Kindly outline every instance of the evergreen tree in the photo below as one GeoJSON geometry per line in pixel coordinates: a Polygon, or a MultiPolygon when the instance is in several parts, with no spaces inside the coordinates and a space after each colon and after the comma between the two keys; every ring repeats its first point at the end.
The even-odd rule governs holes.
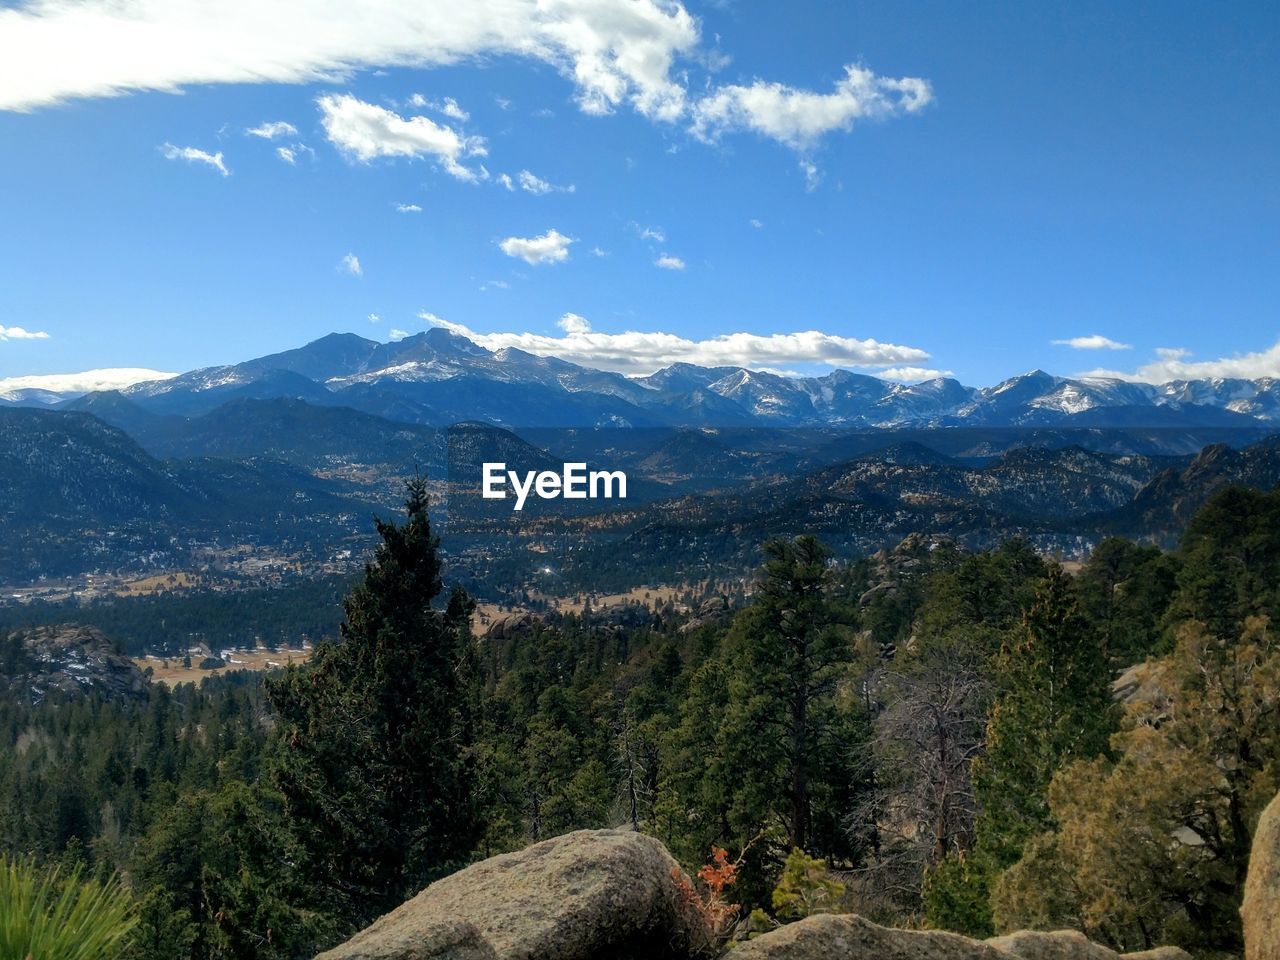
{"type": "Polygon", "coordinates": [[[854,652],[851,634],[829,591],[828,549],[813,537],[803,536],[792,541],[772,540],[763,545],[766,557],[755,602],[736,619],[729,640],[732,662],[729,711],[721,741],[732,772],[733,800],[729,818],[743,842],[765,829],[780,833],[780,859],[793,848],[831,858],[847,858],[851,849],[841,821],[851,804],[857,778],[854,772],[853,747],[867,737],[866,725],[848,689],[854,652]]]}
{"type": "Polygon", "coordinates": [[[978,842],[1003,868],[1019,857],[1024,843],[1048,824],[1047,787],[1054,773],[1069,760],[1093,758],[1104,753],[1116,719],[1109,688],[1110,673],[1097,635],[1080,616],[1069,578],[1056,566],[1043,584],[1023,624],[1004,645],[997,661],[997,681],[1000,693],[989,714],[986,755],[974,764],[975,791],[982,809],[978,824],[978,842]]]}
{"type": "Polygon", "coordinates": [[[478,836],[473,791],[473,726],[478,692],[469,628],[472,604],[463,592],[455,591],[442,611],[431,606],[442,590],[438,542],[429,525],[425,483],[417,478],[409,484],[405,523],[376,522],[381,545],[345,601],[340,643],[320,643],[309,666],[291,670],[268,686],[269,699],[281,718],[273,777],[285,800],[287,813],[306,856],[303,866],[335,914],[359,926],[395,906],[435,878],[461,866],[472,851],[478,836]]]}
{"type": "Polygon", "coordinates": [[[932,922],[960,927],[972,935],[989,935],[993,928],[990,903],[992,887],[1000,872],[1016,863],[1028,841],[1050,826],[1047,789],[1054,774],[1068,762],[1105,755],[1117,715],[1110,694],[1110,672],[1099,635],[1080,614],[1073,584],[1056,565],[1042,584],[1023,623],[1005,641],[994,665],[999,693],[988,715],[986,755],[973,763],[972,776],[981,811],[977,821],[975,851],[969,856],[949,859],[928,877],[925,890],[927,914],[932,922]]]}

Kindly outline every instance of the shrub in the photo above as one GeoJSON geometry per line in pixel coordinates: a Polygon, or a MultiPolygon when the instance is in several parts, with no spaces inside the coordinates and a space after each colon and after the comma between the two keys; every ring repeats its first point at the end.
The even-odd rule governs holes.
{"type": "Polygon", "coordinates": [[[0,857],[0,959],[11,960],[112,960],[122,955],[136,920],[133,903],[117,881],[102,883],[84,878],[79,867],[63,877],[58,869],[42,872],[31,862],[0,857]]]}

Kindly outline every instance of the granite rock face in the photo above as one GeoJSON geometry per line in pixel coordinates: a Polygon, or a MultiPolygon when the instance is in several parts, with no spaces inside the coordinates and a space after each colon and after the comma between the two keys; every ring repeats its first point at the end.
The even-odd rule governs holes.
{"type": "Polygon", "coordinates": [[[92,691],[116,700],[145,695],[148,679],[132,660],[115,652],[109,640],[96,628],[70,624],[53,626],[43,626],[9,634],[5,641],[11,652],[9,672],[0,674],[0,687],[7,687],[9,692],[37,704],[51,695],[78,696],[92,691]]]}
{"type": "Polygon", "coordinates": [[[341,946],[322,954],[319,960],[603,960],[681,960],[697,953],[701,931],[697,916],[682,903],[671,871],[680,869],[659,841],[627,830],[580,831],[535,844],[519,852],[490,858],[433,884],[341,946]]]}
{"type": "Polygon", "coordinates": [[[1263,811],[1254,834],[1249,867],[1241,911],[1245,944],[1245,960],[1280,960],[1280,796],[1276,796],[1263,811]]]}

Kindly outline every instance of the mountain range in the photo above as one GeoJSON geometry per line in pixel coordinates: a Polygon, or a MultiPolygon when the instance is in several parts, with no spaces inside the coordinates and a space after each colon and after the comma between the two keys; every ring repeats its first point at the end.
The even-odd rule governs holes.
{"type": "Polygon", "coordinates": [[[1108,378],[1064,378],[1036,370],[978,389],[944,377],[906,385],[840,369],[819,377],[792,377],[739,367],[705,367],[678,362],[645,377],[633,378],[511,348],[492,350],[439,326],[388,344],[349,334],[331,334],[298,348],[235,364],[197,369],[173,378],[136,384],[116,393],[74,395],[41,389],[0,391],[0,404],[87,410],[132,432],[157,426],[156,417],[196,417],[236,400],[297,399],[317,406],[342,407],[395,422],[434,426],[477,420],[510,427],[557,427],[830,426],[876,429],[971,427],[1208,427],[1267,428],[1280,424],[1280,380],[1274,378],[1185,380],[1153,385],[1108,378]]]}

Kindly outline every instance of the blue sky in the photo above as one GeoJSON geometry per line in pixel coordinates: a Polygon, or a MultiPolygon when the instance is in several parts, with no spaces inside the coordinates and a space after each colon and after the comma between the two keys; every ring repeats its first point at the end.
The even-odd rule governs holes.
{"type": "Polygon", "coordinates": [[[336,329],[380,339],[450,322],[494,345],[515,343],[641,373],[671,359],[718,360],[807,373],[833,364],[906,378],[940,370],[981,386],[1037,366],[1063,375],[1101,368],[1153,380],[1196,375],[1280,376],[1280,110],[1280,7],[1269,3],[786,3],[557,0],[535,9],[532,0],[373,2],[356,23],[349,2],[225,0],[84,0],[0,6],[0,379],[124,366],[178,371],[287,349],[336,329]],[[267,122],[294,128],[271,139],[245,132],[267,122]]]}

